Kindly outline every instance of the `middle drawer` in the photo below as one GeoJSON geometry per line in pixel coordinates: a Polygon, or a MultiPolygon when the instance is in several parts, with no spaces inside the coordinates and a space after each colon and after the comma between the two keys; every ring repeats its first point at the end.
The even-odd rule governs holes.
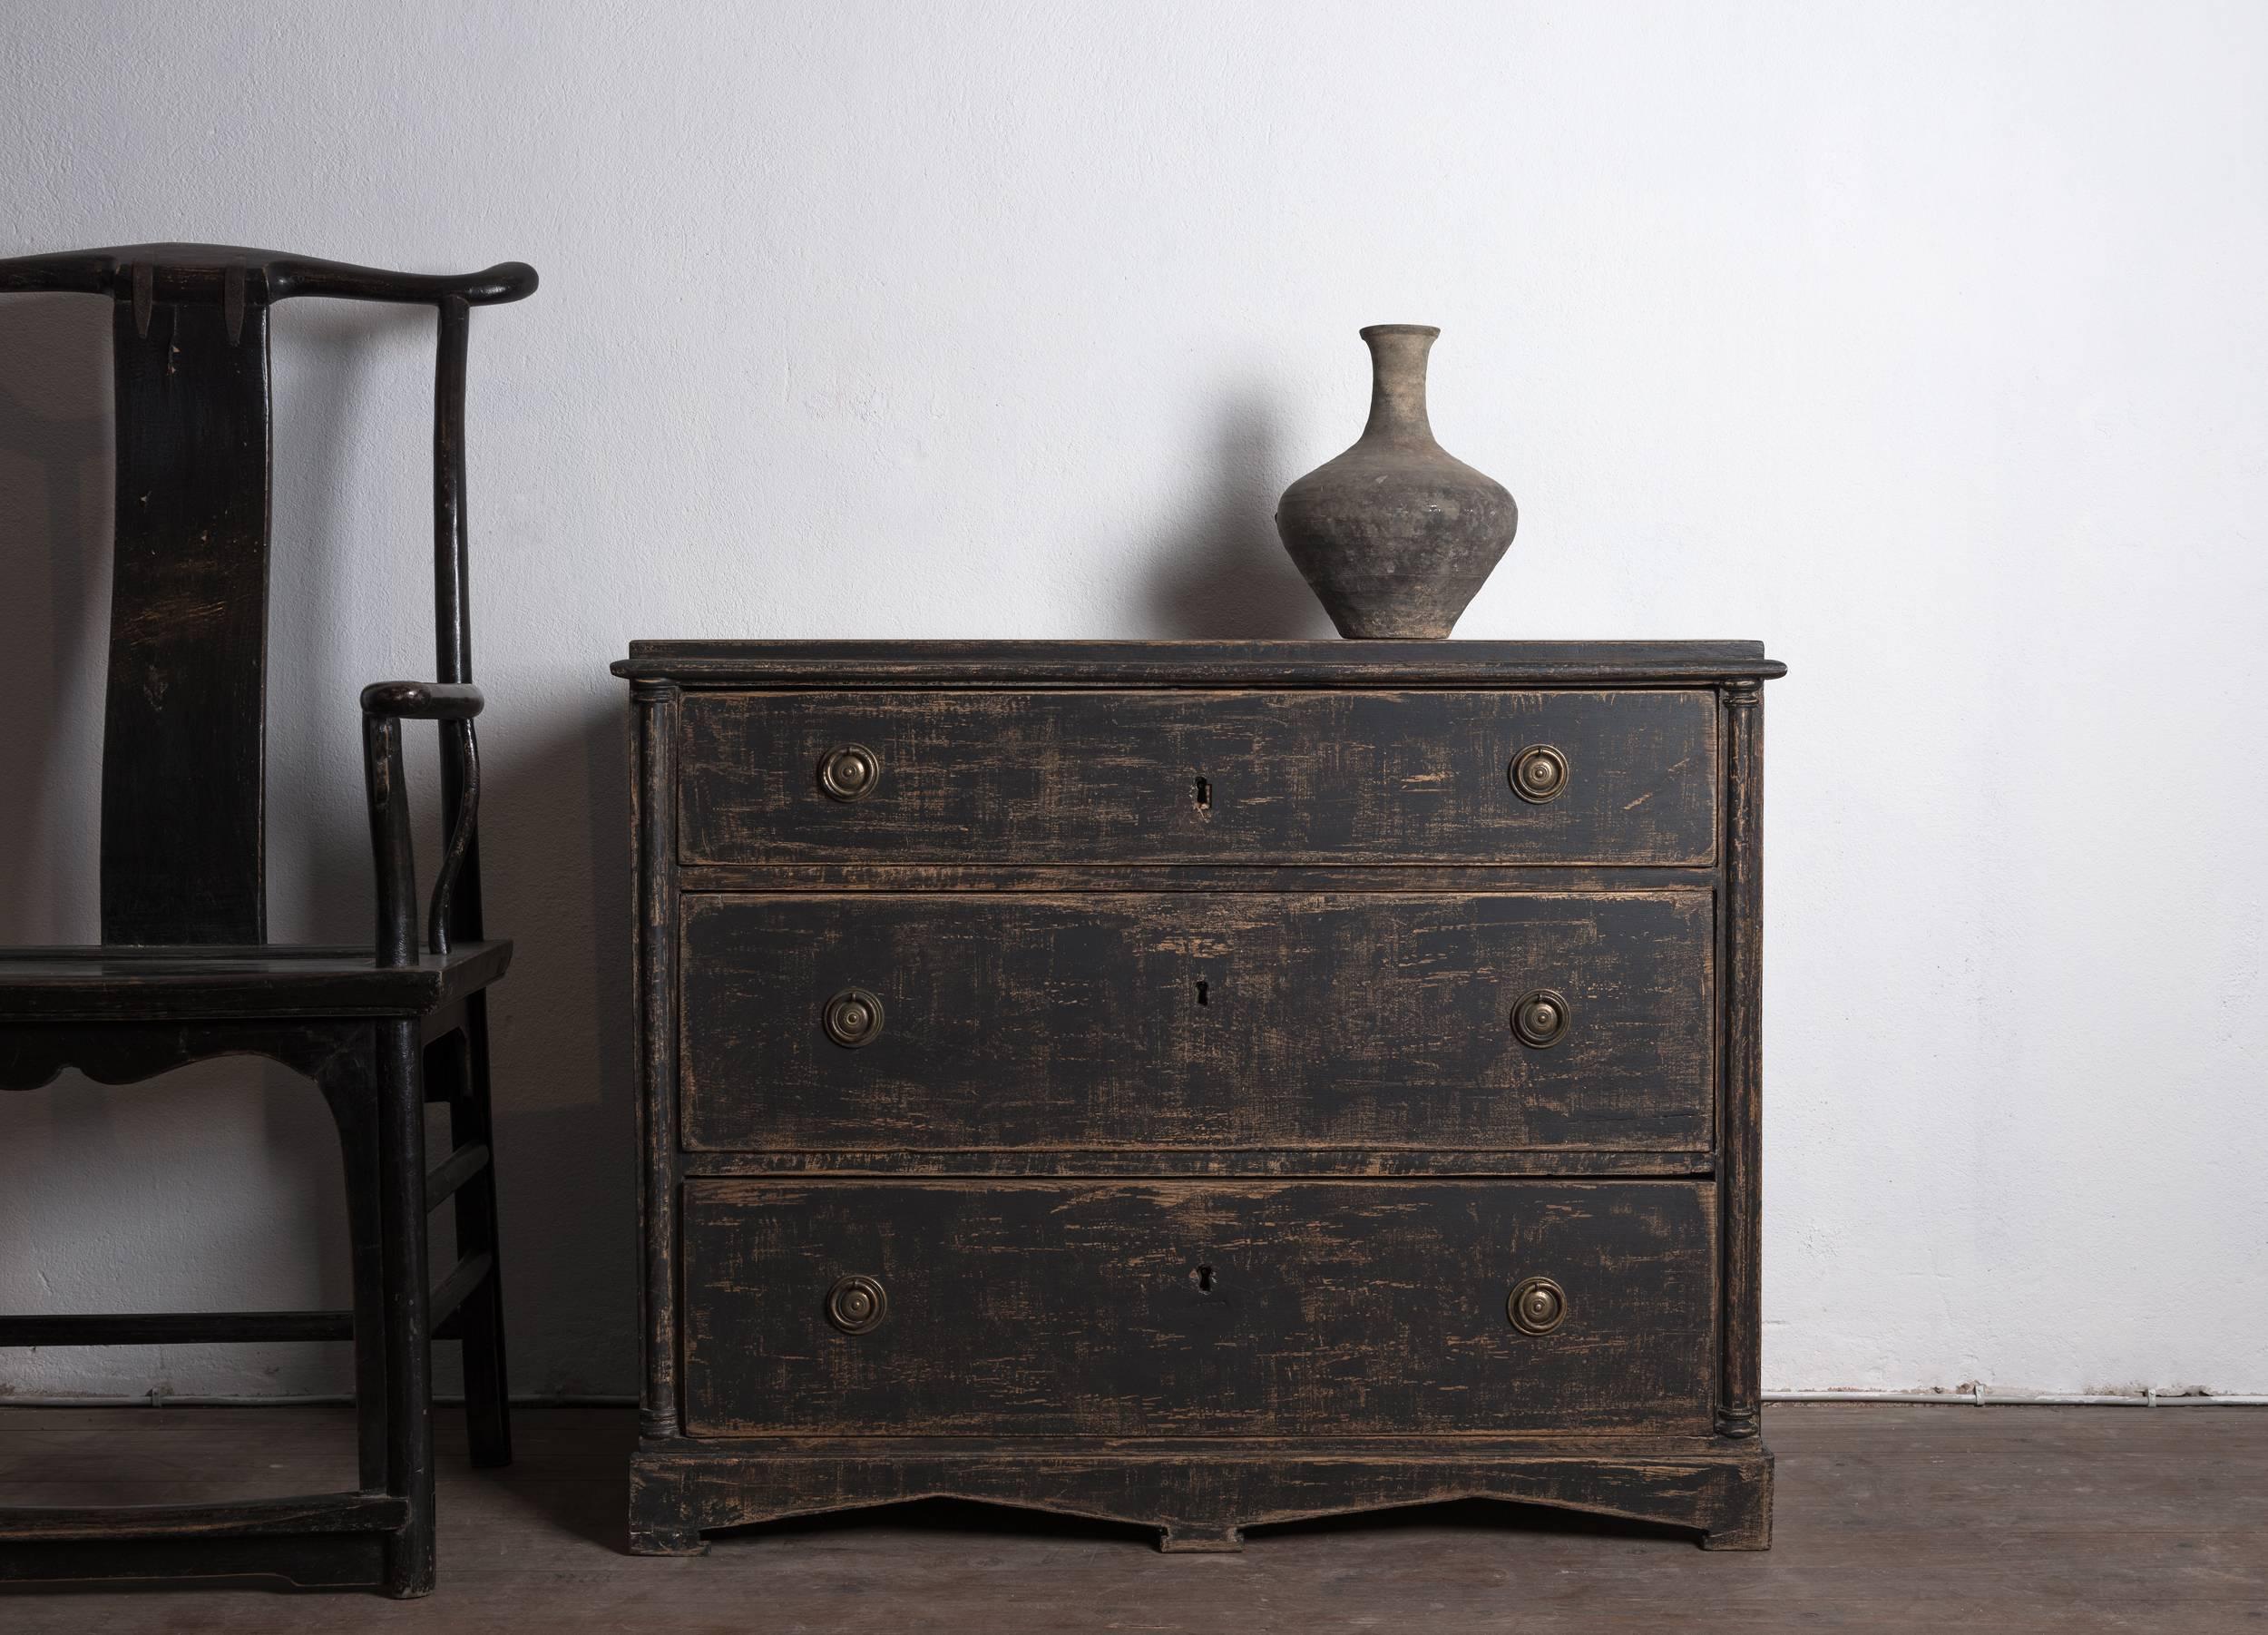
{"type": "Polygon", "coordinates": [[[1616,893],[1374,894],[1183,893],[689,895],[684,900],[679,1086],[682,1143],[705,1150],[1268,1148],[1701,1150],[1710,1146],[1715,1028],[1713,896],[1703,890],[1616,893]]]}

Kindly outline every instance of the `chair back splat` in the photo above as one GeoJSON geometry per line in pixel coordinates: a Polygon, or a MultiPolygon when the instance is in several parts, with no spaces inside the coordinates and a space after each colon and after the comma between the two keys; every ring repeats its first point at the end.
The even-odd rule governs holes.
{"type": "Polygon", "coordinates": [[[113,331],[116,434],[115,547],[102,794],[102,935],[104,944],[263,944],[266,939],[264,871],[264,688],[269,546],[270,402],[268,303],[241,266],[229,269],[225,295],[157,279],[146,261],[115,291],[113,331]]]}
{"type": "MultiPolygon", "coordinates": [[[[533,269],[509,262],[467,276],[410,275],[226,246],[153,244],[0,261],[0,292],[42,290],[109,294],[113,302],[116,459],[115,554],[103,769],[101,914],[104,945],[259,945],[266,942],[264,842],[265,657],[270,549],[271,416],[269,308],[276,299],[308,295],[434,305],[438,319],[435,455],[436,677],[445,683],[471,680],[464,506],[464,395],[470,307],[521,299],[536,287],[533,269]]],[[[481,935],[477,858],[468,836],[445,929],[462,940],[481,935]]],[[[443,754],[445,821],[455,830],[471,756],[469,723],[459,723],[443,754]]]]}

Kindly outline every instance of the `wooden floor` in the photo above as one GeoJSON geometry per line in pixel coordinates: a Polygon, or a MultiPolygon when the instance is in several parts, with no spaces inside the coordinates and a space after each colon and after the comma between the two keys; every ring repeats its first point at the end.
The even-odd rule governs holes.
{"type": "MultiPolygon", "coordinates": [[[[1476,1503],[1257,1531],[1242,1556],[1160,1556],[1141,1531],[936,1503],[727,1534],[703,1560],[639,1559],[623,1554],[623,1465],[634,1432],[627,1411],[558,1409],[518,1414],[519,1463],[504,1473],[469,1471],[453,1415],[444,1446],[440,1592],[422,1603],[233,1584],[182,1588],[0,1587],[0,1631],[519,1630],[756,1631],[1306,1631],[1897,1630],[2268,1632],[2268,1410],[1784,1405],[1769,1409],[1765,1432],[1780,1460],[1775,1546],[1768,1554],[1706,1553],[1669,1532],[1476,1503]]],[[[0,1409],[0,1504],[148,1502],[308,1491],[348,1483],[350,1438],[345,1411],[329,1409],[0,1409]]]]}

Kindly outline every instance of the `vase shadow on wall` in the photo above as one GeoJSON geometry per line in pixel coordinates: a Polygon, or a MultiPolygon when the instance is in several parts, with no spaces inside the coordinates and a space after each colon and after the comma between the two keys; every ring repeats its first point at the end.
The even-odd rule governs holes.
{"type": "Polygon", "coordinates": [[[1208,478],[1182,514],[1168,520],[1155,559],[1144,612],[1149,629],[1159,636],[1188,639],[1282,639],[1332,636],[1332,623],[1282,545],[1273,522],[1278,496],[1286,481],[1273,401],[1256,391],[1232,396],[1222,406],[1203,467],[1208,478]]]}

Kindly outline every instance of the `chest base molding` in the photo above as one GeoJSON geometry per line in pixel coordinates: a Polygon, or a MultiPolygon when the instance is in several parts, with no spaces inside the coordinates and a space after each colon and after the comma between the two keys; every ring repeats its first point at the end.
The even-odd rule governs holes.
{"type": "Polygon", "coordinates": [[[634,1554],[697,1555],[707,1550],[703,1532],[936,1496],[1007,1505],[1156,1529],[1165,1552],[1237,1552],[1246,1529],[1362,1511],[1481,1497],[1695,1529],[1705,1549],[1762,1550],[1769,1547],[1773,1457],[1755,1439],[1450,1437],[1311,1440],[998,1437],[704,1439],[679,1437],[642,1442],[631,1464],[631,1546],[634,1554]]]}

